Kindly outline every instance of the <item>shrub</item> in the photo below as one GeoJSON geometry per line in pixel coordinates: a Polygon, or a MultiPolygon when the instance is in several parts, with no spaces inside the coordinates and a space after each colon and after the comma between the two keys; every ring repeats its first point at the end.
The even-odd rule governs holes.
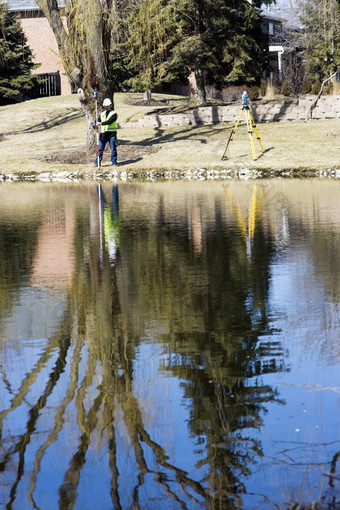
{"type": "Polygon", "coordinates": [[[304,94],[306,94],[310,93],[312,89],[312,85],[311,81],[308,80],[303,83],[303,84],[301,92],[304,94]]]}
{"type": "Polygon", "coordinates": [[[321,87],[321,83],[318,81],[316,81],[313,85],[311,89],[311,94],[316,95],[320,92],[321,87]]]}
{"type": "Polygon", "coordinates": [[[334,81],[333,84],[333,94],[336,95],[340,95],[340,82],[336,81],[334,81]]]}
{"type": "Polygon", "coordinates": [[[265,96],[267,91],[267,87],[268,85],[266,80],[261,80],[260,89],[261,96],[263,97],[265,96]]]}
{"type": "Polygon", "coordinates": [[[325,88],[324,90],[325,94],[331,95],[332,93],[333,95],[334,85],[331,81],[325,88]]]}
{"type": "Polygon", "coordinates": [[[284,81],[281,87],[281,94],[283,94],[285,96],[289,96],[290,94],[290,89],[288,81],[284,81]]]}
{"type": "Polygon", "coordinates": [[[248,94],[250,101],[254,101],[254,100],[258,99],[259,95],[258,87],[257,86],[254,86],[250,87],[248,94]]]}
{"type": "Polygon", "coordinates": [[[279,92],[276,86],[274,85],[269,84],[267,85],[266,96],[268,98],[274,98],[279,92]]]}

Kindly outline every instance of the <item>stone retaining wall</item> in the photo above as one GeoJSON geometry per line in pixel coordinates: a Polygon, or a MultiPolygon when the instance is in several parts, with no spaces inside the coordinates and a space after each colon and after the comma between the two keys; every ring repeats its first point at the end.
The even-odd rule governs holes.
{"type": "MultiPolygon", "coordinates": [[[[173,114],[167,115],[163,114],[146,116],[136,122],[122,124],[121,127],[157,127],[183,125],[212,124],[224,122],[236,122],[241,112],[241,102],[223,106],[218,106],[200,107],[187,112],[183,114],[173,114]]],[[[292,100],[287,99],[280,102],[268,100],[261,100],[251,103],[251,109],[256,122],[288,121],[291,120],[305,120],[309,109],[311,105],[315,100],[317,96],[307,96],[300,99],[292,100]]],[[[313,111],[312,119],[340,118],[340,96],[322,96],[313,111]]]]}

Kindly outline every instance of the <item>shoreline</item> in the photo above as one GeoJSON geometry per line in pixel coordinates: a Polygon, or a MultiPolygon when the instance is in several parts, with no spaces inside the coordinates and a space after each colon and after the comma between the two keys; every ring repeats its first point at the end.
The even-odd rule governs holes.
{"type": "Polygon", "coordinates": [[[129,181],[162,181],[181,180],[185,181],[210,180],[228,180],[233,179],[238,180],[278,178],[289,179],[304,179],[317,178],[340,179],[340,169],[318,169],[278,170],[257,170],[245,168],[237,170],[207,170],[203,169],[190,171],[170,170],[162,171],[152,170],[148,170],[137,172],[131,171],[95,172],[91,173],[83,172],[70,172],[66,171],[33,173],[5,174],[0,173],[0,183],[9,182],[47,182],[45,183],[62,182],[103,181],[120,181],[124,182],[129,181]]]}
{"type": "MultiPolygon", "coordinates": [[[[83,144],[86,138],[87,126],[76,96],[56,96],[0,107],[0,124],[2,128],[0,135],[0,181],[41,181],[114,180],[199,179],[203,180],[236,178],[301,177],[340,178],[340,118],[317,119],[306,122],[299,120],[257,122],[257,128],[265,151],[261,152],[255,137],[256,159],[252,158],[252,149],[245,124],[240,123],[228,149],[228,159],[222,157],[235,123],[229,122],[168,126],[139,126],[138,121],[153,117],[158,107],[138,104],[139,94],[118,93],[114,96],[121,126],[118,130],[118,168],[112,171],[109,152],[106,147],[102,167],[98,170],[94,165],[95,152],[85,150],[83,144]]],[[[169,102],[171,108],[176,108],[177,103],[184,108],[188,105],[186,98],[160,95],[163,101],[169,102]]]]}

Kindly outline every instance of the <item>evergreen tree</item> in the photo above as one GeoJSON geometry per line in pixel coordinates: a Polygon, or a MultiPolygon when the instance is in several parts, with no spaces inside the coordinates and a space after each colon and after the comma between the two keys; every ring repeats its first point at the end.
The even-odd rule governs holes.
{"type": "Polygon", "coordinates": [[[30,73],[32,69],[37,66],[33,63],[33,54],[27,43],[19,18],[9,12],[8,4],[4,3],[0,0],[0,105],[12,103],[21,99],[24,95],[29,93],[38,82],[38,77],[30,73]]]}
{"type": "Polygon", "coordinates": [[[302,0],[299,2],[300,14],[300,19],[304,27],[302,32],[300,45],[303,49],[303,54],[305,65],[307,78],[315,82],[321,82],[340,68],[340,19],[339,2],[336,0],[302,0]]]}
{"type": "MultiPolygon", "coordinates": [[[[147,12],[147,5],[158,4],[153,15],[150,9],[145,24],[141,16],[136,20],[130,42],[130,59],[133,53],[131,68],[137,70],[136,76],[140,77],[140,70],[143,69],[143,75],[155,76],[155,63],[161,54],[161,60],[156,74],[158,80],[165,81],[176,78],[186,78],[193,72],[196,79],[196,96],[199,103],[205,103],[205,83],[215,84],[219,88],[228,83],[253,85],[258,80],[264,61],[261,45],[262,38],[260,13],[257,8],[264,2],[243,0],[140,0],[136,13],[147,12]]],[[[274,0],[267,0],[268,5],[274,0]]]]}

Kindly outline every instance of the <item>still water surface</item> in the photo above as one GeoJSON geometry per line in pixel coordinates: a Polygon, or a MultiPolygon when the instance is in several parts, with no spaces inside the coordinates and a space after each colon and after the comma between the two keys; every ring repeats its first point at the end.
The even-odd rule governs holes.
{"type": "Polygon", "coordinates": [[[340,357],[339,328],[340,272],[340,182],[323,180],[270,180],[266,181],[174,183],[0,184],[0,509],[62,509],[283,509],[293,502],[331,501],[340,497],[340,357]]]}

